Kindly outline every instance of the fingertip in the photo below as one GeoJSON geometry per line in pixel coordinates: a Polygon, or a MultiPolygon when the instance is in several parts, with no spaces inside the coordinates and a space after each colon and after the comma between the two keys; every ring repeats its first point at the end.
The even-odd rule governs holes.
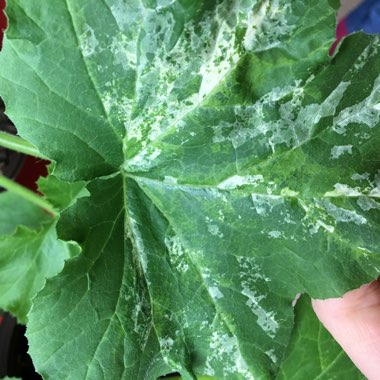
{"type": "Polygon", "coordinates": [[[323,324],[330,332],[359,368],[370,380],[374,379],[378,380],[380,372],[380,283],[374,280],[372,283],[364,285],[359,288],[346,293],[342,298],[334,298],[323,300],[313,300],[312,305],[318,317],[323,324]]]}

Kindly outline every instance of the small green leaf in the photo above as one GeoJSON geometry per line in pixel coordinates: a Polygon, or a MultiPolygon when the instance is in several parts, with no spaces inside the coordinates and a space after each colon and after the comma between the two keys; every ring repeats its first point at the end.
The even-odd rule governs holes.
{"type": "Polygon", "coordinates": [[[1,254],[0,263],[0,307],[10,312],[22,323],[27,323],[27,314],[30,308],[32,299],[43,288],[46,278],[54,276],[62,270],[64,262],[67,258],[74,256],[78,253],[78,249],[77,245],[64,242],[57,240],[55,229],[55,223],[44,224],[39,230],[30,230],[21,226],[13,235],[0,237],[0,250],[1,254]]]}

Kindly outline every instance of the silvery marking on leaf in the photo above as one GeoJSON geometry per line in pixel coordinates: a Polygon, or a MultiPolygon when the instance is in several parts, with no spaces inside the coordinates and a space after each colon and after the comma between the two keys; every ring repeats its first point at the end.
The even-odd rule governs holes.
{"type": "Polygon", "coordinates": [[[260,327],[273,339],[279,328],[279,324],[275,317],[276,314],[273,310],[269,311],[264,308],[260,303],[267,296],[258,294],[255,290],[250,289],[247,282],[245,281],[241,282],[242,289],[241,293],[249,299],[246,302],[246,304],[257,317],[257,322],[260,327]]]}
{"type": "Polygon", "coordinates": [[[238,342],[236,337],[228,335],[227,333],[222,333],[218,331],[214,331],[212,334],[209,349],[210,353],[206,361],[205,375],[215,376],[215,371],[213,368],[216,363],[223,363],[223,370],[225,378],[232,375],[241,374],[247,380],[255,380],[249,368],[240,351],[238,342]]]}
{"type": "Polygon", "coordinates": [[[273,230],[274,231],[270,231],[268,234],[269,237],[273,239],[277,239],[281,237],[282,236],[282,232],[281,231],[273,230]]]}
{"type": "Polygon", "coordinates": [[[174,177],[170,176],[165,176],[164,179],[163,183],[170,185],[176,185],[178,183],[178,179],[174,177]]]}
{"type": "Polygon", "coordinates": [[[347,223],[354,223],[358,225],[365,224],[367,223],[367,219],[364,216],[360,215],[355,211],[345,209],[337,206],[326,199],[321,200],[316,200],[316,204],[320,207],[327,211],[328,214],[332,217],[338,222],[347,223]]]}
{"type": "Polygon", "coordinates": [[[137,249],[139,253],[140,263],[145,274],[147,273],[148,269],[148,258],[146,253],[144,241],[141,235],[138,223],[137,222],[134,218],[134,217],[131,211],[129,217],[130,236],[132,240],[133,239],[135,246],[137,249]]]}
{"type": "Polygon", "coordinates": [[[276,350],[272,349],[265,352],[265,354],[270,358],[273,363],[277,363],[278,359],[279,358],[275,355],[275,351],[276,350]]]}
{"type": "Polygon", "coordinates": [[[161,153],[161,149],[157,148],[149,148],[151,149],[144,150],[140,153],[136,155],[131,159],[127,161],[124,165],[124,170],[132,172],[135,171],[147,171],[154,166],[154,161],[159,157],[161,153]]]}
{"type": "Polygon", "coordinates": [[[311,235],[313,235],[319,232],[319,230],[321,227],[326,231],[330,233],[333,233],[335,229],[334,226],[330,225],[326,223],[321,220],[317,220],[315,224],[309,229],[311,235]]]}
{"type": "Polygon", "coordinates": [[[304,96],[304,87],[301,86],[302,81],[295,81],[294,86],[287,86],[282,89],[276,88],[264,96],[252,106],[234,106],[233,108],[236,121],[232,123],[223,120],[216,125],[212,127],[214,132],[213,143],[221,143],[225,141],[230,141],[235,150],[249,141],[254,140],[256,144],[267,146],[275,153],[278,146],[284,144],[290,148],[295,148],[310,140],[313,129],[312,126],[319,123],[323,117],[331,116],[335,114],[336,109],[350,84],[350,82],[341,82],[321,104],[311,104],[304,107],[301,106],[304,96]],[[288,94],[292,94],[292,99],[280,105],[279,110],[279,120],[275,121],[267,121],[263,110],[265,106],[275,107],[273,102],[288,94]]]}
{"type": "Polygon", "coordinates": [[[169,253],[169,257],[171,262],[179,272],[185,272],[189,269],[189,265],[187,262],[185,251],[182,246],[180,238],[176,236],[171,236],[173,237],[165,237],[164,241],[169,253]]]}
{"type": "Polygon", "coordinates": [[[359,187],[353,188],[345,184],[338,183],[333,186],[335,190],[328,192],[327,192],[323,195],[326,197],[338,197],[342,196],[351,197],[355,197],[363,195],[359,187]]]}
{"type": "Polygon", "coordinates": [[[290,36],[296,25],[288,25],[288,20],[287,16],[292,13],[291,4],[283,4],[276,0],[271,1],[265,0],[260,4],[260,8],[250,12],[247,24],[249,25],[243,42],[244,46],[247,51],[257,51],[268,50],[277,46],[280,44],[283,37],[290,36]]]}
{"type": "Polygon", "coordinates": [[[209,233],[212,235],[218,236],[219,238],[223,238],[224,234],[220,231],[220,227],[216,224],[214,222],[212,218],[206,217],[205,219],[209,233]]]}
{"type": "Polygon", "coordinates": [[[268,195],[255,194],[251,194],[252,204],[253,202],[253,208],[257,214],[263,216],[267,216],[272,212],[274,208],[281,206],[284,204],[284,198],[280,196],[268,195]]]}
{"type": "Polygon", "coordinates": [[[341,146],[334,146],[331,150],[331,159],[337,159],[344,154],[352,154],[352,150],[353,146],[351,145],[345,145],[341,146]]]}
{"type": "Polygon", "coordinates": [[[87,24],[85,24],[83,29],[83,33],[79,36],[80,46],[82,53],[85,58],[88,58],[92,56],[96,51],[96,50],[99,46],[99,42],[95,35],[95,33],[93,29],[87,24]]]}
{"type": "Polygon", "coordinates": [[[217,286],[211,286],[213,287],[209,287],[208,290],[211,297],[215,300],[217,300],[223,298],[224,296],[223,294],[217,286]]]}
{"type": "Polygon", "coordinates": [[[359,199],[358,197],[357,203],[359,206],[363,211],[376,210],[380,210],[380,203],[379,203],[374,199],[367,197],[360,197],[359,199]]]}
{"type": "Polygon", "coordinates": [[[256,185],[259,183],[264,181],[264,179],[262,175],[249,175],[243,176],[235,175],[233,176],[228,178],[219,183],[217,186],[219,189],[230,190],[235,189],[241,186],[246,185],[256,185]]]}
{"type": "Polygon", "coordinates": [[[380,113],[378,107],[379,102],[380,84],[380,76],[378,76],[374,82],[371,94],[367,98],[360,102],[352,106],[346,108],[341,111],[338,115],[334,117],[333,122],[333,129],[336,133],[341,134],[345,134],[349,125],[354,123],[366,125],[369,128],[373,128],[379,123],[380,117],[380,113]]]}
{"type": "Polygon", "coordinates": [[[200,105],[203,100],[220,82],[237,62],[239,56],[235,42],[235,35],[234,30],[225,20],[226,12],[235,12],[234,7],[229,7],[227,3],[221,3],[216,12],[219,12],[225,16],[221,17],[211,15],[199,21],[198,27],[195,31],[195,25],[190,22],[184,25],[185,30],[183,34],[190,37],[180,38],[172,50],[166,50],[165,46],[170,45],[170,37],[173,33],[175,23],[171,12],[151,12],[151,22],[149,16],[145,21],[146,33],[139,46],[144,49],[140,54],[140,60],[137,71],[139,80],[137,84],[137,96],[143,93],[146,101],[140,115],[126,124],[129,138],[141,137],[143,146],[156,139],[171,128],[178,128],[185,116],[200,105]],[[200,89],[179,102],[175,91],[176,87],[184,86],[189,77],[199,77],[201,81],[200,89]],[[159,24],[162,31],[158,34],[150,28],[156,29],[159,24]],[[212,29],[215,24],[215,18],[218,23],[217,33],[212,29]],[[153,61],[147,59],[148,55],[154,57],[153,61]],[[204,44],[210,46],[210,48],[204,48],[204,44]],[[145,132],[138,132],[143,127],[145,132]]]}

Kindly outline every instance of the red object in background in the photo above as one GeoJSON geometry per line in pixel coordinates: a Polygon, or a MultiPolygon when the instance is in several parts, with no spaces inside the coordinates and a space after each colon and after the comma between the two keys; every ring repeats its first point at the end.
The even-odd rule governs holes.
{"type": "Polygon", "coordinates": [[[3,31],[6,29],[7,25],[7,20],[5,15],[3,11],[5,7],[5,0],[0,0],[0,50],[2,46],[3,31]]]}
{"type": "Polygon", "coordinates": [[[336,39],[332,46],[331,47],[329,53],[332,56],[337,46],[340,41],[344,36],[348,35],[348,31],[345,18],[339,21],[339,22],[336,29],[336,39]]]}
{"type": "Polygon", "coordinates": [[[37,185],[36,183],[39,177],[43,176],[44,178],[48,173],[47,166],[49,163],[49,161],[42,160],[27,156],[19,173],[16,179],[17,182],[23,186],[28,188],[33,191],[37,192],[37,185]]]}
{"type": "MultiPolygon", "coordinates": [[[[37,191],[37,187],[36,182],[40,176],[47,176],[47,167],[48,161],[38,159],[31,157],[25,157],[23,165],[16,179],[18,183],[34,191],[37,191]]],[[[0,0],[0,50],[2,45],[3,33],[7,26],[7,19],[3,11],[5,7],[5,0],[0,0]]]]}

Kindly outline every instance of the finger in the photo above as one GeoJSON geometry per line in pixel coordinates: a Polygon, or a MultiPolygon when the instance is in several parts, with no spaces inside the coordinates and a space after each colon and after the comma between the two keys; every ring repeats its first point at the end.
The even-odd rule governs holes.
{"type": "Polygon", "coordinates": [[[341,298],[335,298],[324,300],[312,300],[313,307],[317,315],[320,320],[346,352],[357,366],[369,380],[380,380],[380,284],[377,280],[355,290],[348,292],[341,298]]]}

